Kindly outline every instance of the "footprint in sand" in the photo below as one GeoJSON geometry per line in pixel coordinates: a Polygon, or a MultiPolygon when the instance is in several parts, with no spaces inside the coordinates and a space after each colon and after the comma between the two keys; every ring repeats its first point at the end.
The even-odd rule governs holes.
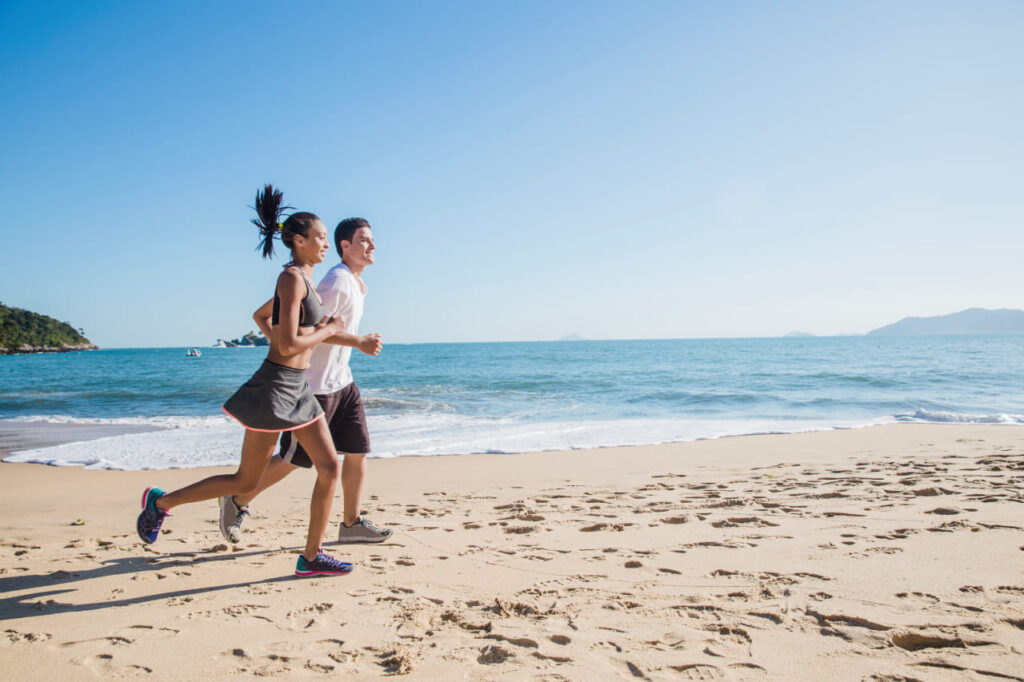
{"type": "Polygon", "coordinates": [[[334,671],[336,666],[332,662],[321,657],[307,660],[303,666],[305,669],[315,673],[324,674],[328,674],[334,671]]]}
{"type": "Polygon", "coordinates": [[[104,648],[125,646],[133,643],[134,639],[122,636],[107,636],[83,640],[67,642],[59,644],[61,648],[68,648],[73,650],[85,648],[94,650],[104,648]]]}
{"type": "Polygon", "coordinates": [[[290,630],[309,630],[315,627],[323,626],[327,621],[327,615],[333,607],[333,604],[329,602],[322,602],[289,612],[287,616],[290,630]]]}
{"type": "Polygon", "coordinates": [[[243,621],[249,619],[254,619],[266,622],[274,622],[269,618],[259,614],[259,611],[270,607],[263,605],[242,604],[225,607],[219,610],[203,611],[191,612],[182,617],[192,620],[226,620],[230,622],[236,622],[235,619],[243,621]]]}
{"type": "Polygon", "coordinates": [[[500,664],[513,657],[513,653],[507,649],[498,645],[489,645],[482,648],[477,658],[477,662],[484,665],[491,665],[500,664]]]}
{"type": "Polygon", "coordinates": [[[775,523],[767,521],[758,517],[751,516],[747,517],[732,517],[719,521],[711,523],[712,527],[719,528],[724,528],[735,527],[743,525],[751,525],[761,527],[775,527],[779,525],[775,523]]]}
{"type": "Polygon", "coordinates": [[[595,524],[580,528],[580,532],[595,532],[608,530],[609,531],[621,532],[628,526],[635,525],[631,523],[619,523],[615,524],[603,523],[597,523],[595,524]]]}
{"type": "Polygon", "coordinates": [[[395,648],[382,651],[368,646],[367,650],[375,654],[376,662],[387,675],[404,675],[412,672],[416,660],[412,651],[406,648],[395,648]]]}
{"type": "Polygon", "coordinates": [[[140,674],[151,674],[153,670],[145,666],[133,664],[118,664],[113,661],[114,657],[110,654],[103,653],[89,656],[82,661],[82,664],[98,676],[105,678],[136,676],[140,674]]]}
{"type": "Polygon", "coordinates": [[[295,664],[293,658],[275,654],[257,659],[253,668],[241,668],[236,672],[251,672],[252,675],[263,677],[279,677],[291,674],[295,664]]]}
{"type": "Polygon", "coordinates": [[[3,634],[3,638],[0,638],[0,644],[9,644],[30,643],[46,641],[52,638],[51,634],[43,632],[21,632],[11,629],[6,629],[3,634]]]}
{"type": "Polygon", "coordinates": [[[929,604],[935,604],[940,602],[940,599],[935,595],[919,592],[902,592],[895,595],[897,598],[923,602],[929,604]]]}
{"type": "Polygon", "coordinates": [[[904,630],[893,634],[890,639],[893,645],[908,651],[917,651],[925,649],[961,648],[965,649],[983,646],[999,645],[997,642],[985,641],[966,641],[954,634],[948,634],[940,632],[919,632],[904,630]]]}
{"type": "Polygon", "coordinates": [[[534,526],[509,526],[504,528],[504,532],[507,534],[526,534],[536,532],[538,529],[534,526]]]}
{"type": "Polygon", "coordinates": [[[740,682],[751,680],[765,680],[769,679],[767,670],[761,666],[751,663],[735,663],[728,666],[731,672],[730,677],[740,682]]]}
{"type": "Polygon", "coordinates": [[[312,646],[315,657],[309,662],[318,661],[325,657],[336,663],[346,664],[355,660],[356,656],[355,652],[350,651],[345,648],[346,644],[343,640],[337,639],[326,639],[315,642],[312,646]]]}
{"type": "Polygon", "coordinates": [[[727,676],[722,670],[715,666],[706,664],[693,663],[693,664],[676,665],[668,666],[673,670],[679,673],[683,679],[703,681],[710,681],[723,679],[727,676]]]}
{"type": "Polygon", "coordinates": [[[157,628],[149,625],[134,625],[115,631],[114,636],[133,640],[137,638],[157,634],[178,634],[181,630],[167,627],[161,627],[157,628]]]}

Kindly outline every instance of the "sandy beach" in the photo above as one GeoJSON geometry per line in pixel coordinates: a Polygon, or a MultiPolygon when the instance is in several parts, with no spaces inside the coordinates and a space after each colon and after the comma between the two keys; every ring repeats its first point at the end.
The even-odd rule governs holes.
{"type": "Polygon", "coordinates": [[[303,535],[312,474],[298,473],[256,501],[243,543],[229,548],[217,532],[215,502],[176,509],[157,544],[143,548],[132,527],[144,486],[177,487],[216,470],[100,471],[6,463],[0,466],[0,620],[0,678],[9,679],[128,677],[191,679],[230,675],[371,678],[400,674],[412,679],[1024,680],[1024,430],[1018,427],[902,424],[841,431],[731,438],[660,446],[539,453],[370,460],[366,516],[397,531],[388,544],[331,548],[357,566],[351,576],[300,580],[291,575],[303,535]]]}

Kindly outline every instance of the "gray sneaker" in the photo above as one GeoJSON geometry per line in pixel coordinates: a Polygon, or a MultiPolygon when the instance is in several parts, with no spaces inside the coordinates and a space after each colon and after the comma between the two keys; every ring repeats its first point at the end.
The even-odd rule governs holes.
{"type": "Polygon", "coordinates": [[[235,544],[240,543],[242,535],[241,526],[243,521],[249,514],[249,508],[246,506],[240,506],[235,503],[233,496],[224,496],[219,498],[220,512],[219,525],[220,531],[225,540],[235,544]]]}
{"type": "Polygon", "coordinates": [[[378,527],[364,517],[360,517],[353,525],[347,527],[344,523],[340,524],[338,542],[341,543],[378,543],[386,541],[392,534],[392,530],[378,527]]]}

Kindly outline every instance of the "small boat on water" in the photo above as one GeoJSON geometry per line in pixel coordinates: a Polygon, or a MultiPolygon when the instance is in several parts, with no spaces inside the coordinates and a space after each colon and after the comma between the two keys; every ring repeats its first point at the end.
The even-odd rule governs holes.
{"type": "Polygon", "coordinates": [[[194,347],[188,349],[186,355],[189,357],[201,357],[201,353],[199,349],[194,347]]]}

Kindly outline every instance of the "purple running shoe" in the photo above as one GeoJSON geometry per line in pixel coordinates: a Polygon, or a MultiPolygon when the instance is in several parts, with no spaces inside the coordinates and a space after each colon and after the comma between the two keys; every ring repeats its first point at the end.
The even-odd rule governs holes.
{"type": "Polygon", "coordinates": [[[137,533],[144,544],[151,544],[156,540],[165,517],[170,515],[167,511],[159,510],[154,502],[166,492],[157,487],[150,487],[144,491],[142,499],[142,511],[137,518],[137,533]]]}
{"type": "Polygon", "coordinates": [[[345,575],[351,572],[353,568],[352,564],[347,562],[342,562],[322,552],[321,550],[313,561],[306,560],[304,556],[300,553],[296,566],[295,575],[302,577],[325,576],[345,575]]]}

